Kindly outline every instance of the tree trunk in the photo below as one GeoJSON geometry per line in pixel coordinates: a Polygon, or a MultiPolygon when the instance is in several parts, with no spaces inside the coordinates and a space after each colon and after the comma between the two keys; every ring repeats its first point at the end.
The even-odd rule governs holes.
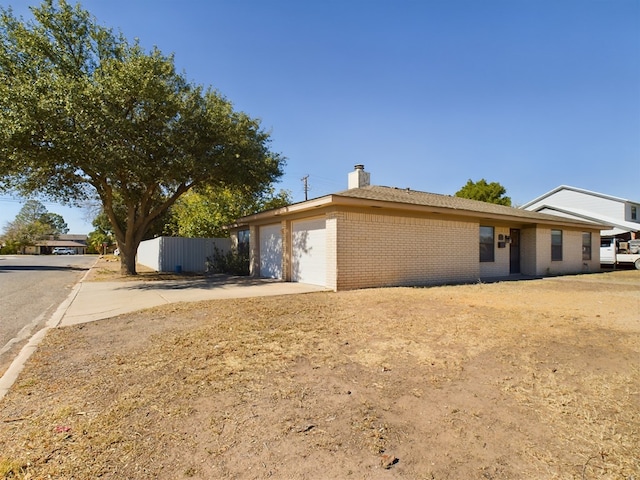
{"type": "Polygon", "coordinates": [[[118,244],[120,250],[121,272],[122,275],[137,275],[136,267],[136,263],[137,245],[134,246],[128,243],[126,244],[118,244]]]}

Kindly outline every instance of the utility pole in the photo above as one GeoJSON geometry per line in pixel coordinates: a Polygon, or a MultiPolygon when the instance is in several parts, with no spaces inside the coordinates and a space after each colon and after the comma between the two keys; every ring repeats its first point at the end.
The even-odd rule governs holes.
{"type": "Polygon", "coordinates": [[[301,180],[303,183],[304,187],[305,201],[308,200],[308,192],[309,188],[308,181],[309,175],[305,175],[301,180]]]}

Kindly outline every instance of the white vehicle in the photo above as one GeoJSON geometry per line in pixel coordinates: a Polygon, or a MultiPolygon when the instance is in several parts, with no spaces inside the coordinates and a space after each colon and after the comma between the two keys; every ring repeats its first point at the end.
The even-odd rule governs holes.
{"type": "Polygon", "coordinates": [[[65,247],[57,247],[53,249],[52,253],[55,255],[73,255],[77,253],[74,249],[65,247]]]}
{"type": "Polygon", "coordinates": [[[627,242],[620,242],[617,238],[607,237],[601,237],[600,258],[600,263],[604,265],[611,265],[615,266],[621,264],[633,264],[636,269],[640,270],[640,240],[631,240],[627,242]]]}

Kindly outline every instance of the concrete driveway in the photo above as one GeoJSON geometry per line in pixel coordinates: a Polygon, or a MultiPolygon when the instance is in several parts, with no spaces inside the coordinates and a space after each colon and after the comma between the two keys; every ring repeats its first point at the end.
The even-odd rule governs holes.
{"type": "Polygon", "coordinates": [[[299,283],[283,282],[274,280],[218,275],[210,277],[201,277],[185,280],[149,281],[82,282],[77,285],[75,296],[63,315],[59,325],[66,326],[103,319],[130,312],[164,304],[228,298],[239,298],[296,294],[324,291],[330,291],[325,287],[299,283]]]}

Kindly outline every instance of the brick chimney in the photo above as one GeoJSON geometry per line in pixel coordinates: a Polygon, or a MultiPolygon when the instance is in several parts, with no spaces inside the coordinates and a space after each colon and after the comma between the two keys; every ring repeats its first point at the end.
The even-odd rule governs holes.
{"type": "Polygon", "coordinates": [[[354,171],[350,172],[348,176],[348,189],[359,188],[365,187],[370,185],[370,173],[364,171],[364,165],[360,164],[357,164],[354,171]]]}

